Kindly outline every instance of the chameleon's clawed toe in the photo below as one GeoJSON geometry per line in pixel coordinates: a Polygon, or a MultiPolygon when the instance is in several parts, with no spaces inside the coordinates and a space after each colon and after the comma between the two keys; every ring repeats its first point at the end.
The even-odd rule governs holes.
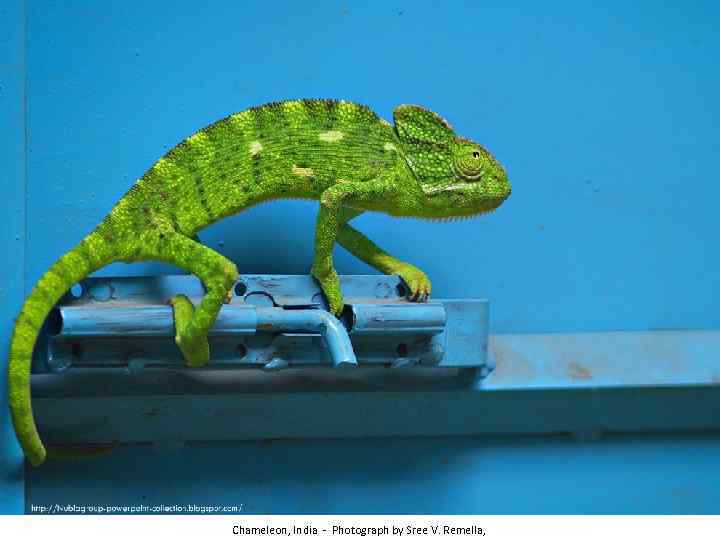
{"type": "Polygon", "coordinates": [[[406,286],[408,292],[406,296],[409,301],[414,302],[425,302],[429,298],[431,287],[431,283],[426,274],[416,267],[407,263],[403,263],[393,270],[402,280],[406,286]]]}
{"type": "Polygon", "coordinates": [[[422,289],[418,289],[416,293],[412,296],[411,301],[419,303],[423,303],[428,301],[429,296],[429,292],[426,290],[422,289]]]}

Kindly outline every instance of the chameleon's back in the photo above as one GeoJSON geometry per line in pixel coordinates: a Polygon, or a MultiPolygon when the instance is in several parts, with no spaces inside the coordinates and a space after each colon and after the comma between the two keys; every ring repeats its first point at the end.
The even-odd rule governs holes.
{"type": "Polygon", "coordinates": [[[271,103],[231,115],[200,130],[173,148],[150,169],[113,211],[107,220],[124,221],[133,231],[150,227],[159,219],[166,219],[179,231],[189,235],[217,220],[268,199],[285,198],[316,198],[333,183],[344,181],[370,180],[377,172],[403,164],[393,126],[365,106],[337,100],[297,100],[271,103]]]}

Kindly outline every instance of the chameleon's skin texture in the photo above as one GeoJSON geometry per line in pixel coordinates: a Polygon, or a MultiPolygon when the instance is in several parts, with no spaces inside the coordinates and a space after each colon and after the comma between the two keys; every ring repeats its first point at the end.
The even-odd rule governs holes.
{"type": "Polygon", "coordinates": [[[320,207],[317,219],[314,260],[311,271],[327,296],[329,308],[336,315],[343,309],[343,299],[331,254],[336,241],[365,262],[385,273],[398,275],[407,283],[411,300],[425,301],[431,292],[431,282],[421,270],[384,252],[346,222],[365,211],[380,211],[391,215],[438,219],[468,216],[488,212],[499,206],[512,191],[503,167],[480,145],[457,136],[446,122],[434,113],[417,106],[401,105],[394,112],[394,127],[363,105],[333,100],[300,100],[272,103],[233,114],[193,134],[156,162],[116,205],[100,225],[45,273],[28,297],[16,321],[9,357],[9,397],[16,434],[31,464],[38,466],[47,456],[34,423],[30,398],[31,355],[39,330],[50,309],[72,285],[110,262],[165,261],[195,274],[205,284],[206,294],[196,309],[183,294],[172,299],[178,345],[188,366],[202,366],[210,360],[207,334],[223,302],[228,300],[238,275],[237,267],[222,255],[196,241],[198,231],[218,220],[270,199],[303,198],[319,200],[320,207]]]}

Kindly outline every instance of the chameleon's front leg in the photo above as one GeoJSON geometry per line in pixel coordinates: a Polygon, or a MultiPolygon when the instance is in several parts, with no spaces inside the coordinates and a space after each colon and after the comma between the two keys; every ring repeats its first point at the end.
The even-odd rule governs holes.
{"type": "Polygon", "coordinates": [[[411,301],[423,302],[427,300],[431,292],[432,285],[427,275],[414,265],[401,261],[384,251],[361,233],[345,222],[339,229],[337,241],[355,256],[383,273],[400,276],[410,290],[408,296],[411,301]]]}
{"type": "Polygon", "coordinates": [[[347,183],[337,184],[327,189],[320,198],[320,208],[317,219],[315,241],[315,255],[311,273],[318,281],[328,301],[330,311],[337,316],[341,314],[344,304],[339,278],[333,264],[332,251],[340,228],[347,217],[343,216],[343,206],[361,205],[363,201],[371,200],[378,195],[378,186],[371,182],[355,183],[347,183]]]}

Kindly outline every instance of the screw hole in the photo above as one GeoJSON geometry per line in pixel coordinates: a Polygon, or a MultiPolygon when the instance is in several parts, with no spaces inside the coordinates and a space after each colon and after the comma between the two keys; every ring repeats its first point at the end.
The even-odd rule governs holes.
{"type": "Polygon", "coordinates": [[[70,294],[76,299],[80,299],[83,295],[85,291],[83,285],[80,283],[75,283],[70,289],[70,294]]]}
{"type": "Polygon", "coordinates": [[[50,335],[57,335],[61,332],[62,328],[62,319],[59,309],[53,309],[48,316],[47,323],[47,330],[50,335]]]}
{"type": "Polygon", "coordinates": [[[246,294],[247,290],[247,286],[246,284],[242,282],[238,282],[235,286],[235,294],[238,296],[243,296],[246,294]]]}
{"type": "Polygon", "coordinates": [[[399,283],[396,287],[396,292],[398,297],[405,297],[407,294],[407,290],[406,286],[402,283],[399,283]]]}
{"type": "Polygon", "coordinates": [[[242,359],[246,356],[248,352],[247,347],[243,344],[239,344],[236,348],[236,353],[238,358],[242,359]]]}
{"type": "Polygon", "coordinates": [[[403,343],[400,343],[397,347],[396,351],[398,357],[403,358],[407,357],[408,353],[408,349],[407,344],[403,343]]]}

